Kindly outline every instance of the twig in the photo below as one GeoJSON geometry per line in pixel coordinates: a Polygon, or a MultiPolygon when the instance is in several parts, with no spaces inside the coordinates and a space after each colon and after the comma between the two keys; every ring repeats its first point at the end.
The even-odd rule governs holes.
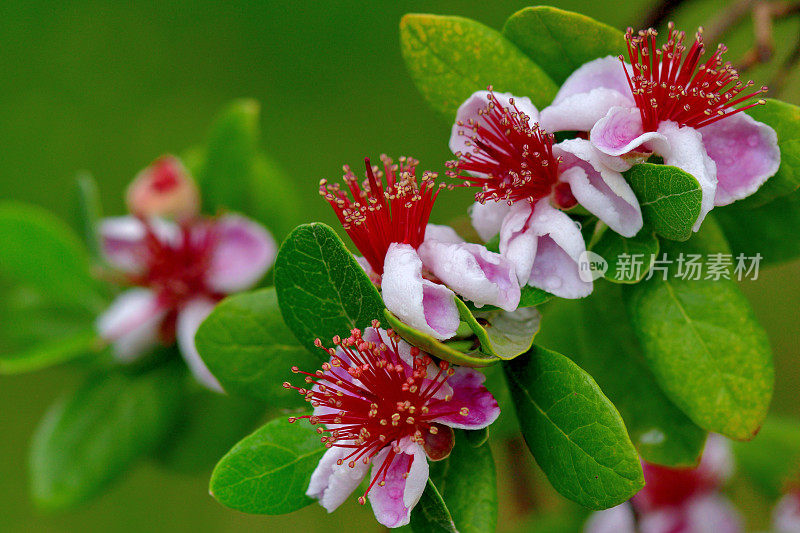
{"type": "Polygon", "coordinates": [[[792,50],[792,51],[782,64],[768,84],[770,91],[773,96],[778,96],[784,88],[789,75],[792,70],[800,64],[800,37],[798,37],[792,50]]]}
{"type": "Polygon", "coordinates": [[[639,27],[643,29],[646,28],[657,28],[665,23],[672,14],[685,0],[661,0],[651,9],[641,23],[639,27]]]}

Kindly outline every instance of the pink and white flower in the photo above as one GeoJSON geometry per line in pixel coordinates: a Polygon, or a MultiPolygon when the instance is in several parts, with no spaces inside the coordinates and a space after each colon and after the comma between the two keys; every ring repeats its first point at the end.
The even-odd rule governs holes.
{"type": "Polygon", "coordinates": [[[633,163],[643,160],[653,153],[663,157],[665,163],[685,170],[698,180],[703,194],[700,214],[693,228],[697,231],[707,213],[715,206],[726,205],[753,194],[781,166],[776,131],[741,112],[766,101],[747,102],[766,91],[766,86],[749,93],[753,82],[741,83],[737,71],[728,63],[723,64],[722,56],[726,49],[721,44],[705,63],[700,63],[705,48],[699,31],[689,51],[683,44],[685,36],[670,23],[666,44],[656,47],[656,30],[634,32],[629,28],[626,34],[630,64],[610,56],[585,63],[565,81],[551,105],[542,111],[540,123],[550,131],[571,131],[588,132],[592,145],[604,154],[621,157],[633,163]]]}
{"type": "Polygon", "coordinates": [[[179,220],[189,219],[198,215],[200,210],[200,193],[194,181],[179,159],[173,156],[166,155],[159,158],[136,176],[127,189],[126,202],[130,213],[140,217],[167,217],[179,220]]]}
{"type": "Polygon", "coordinates": [[[411,511],[423,494],[429,475],[428,459],[439,460],[448,456],[454,445],[453,428],[470,429],[485,428],[496,420],[500,411],[497,402],[483,385],[484,375],[470,368],[454,367],[443,361],[435,366],[430,356],[404,342],[391,330],[380,330],[377,321],[362,334],[355,328],[347,339],[333,338],[335,348],[324,348],[318,338],[316,344],[331,356],[316,373],[303,372],[294,366],[293,372],[305,375],[310,388],[295,387],[286,381],[284,387],[297,390],[314,408],[313,414],[289,418],[290,423],[304,418],[317,427],[327,450],[312,475],[306,494],[317,499],[330,513],[339,507],[366,477],[371,466],[370,482],[366,492],[357,499],[362,505],[369,499],[378,522],[389,528],[399,527],[409,523],[411,511]]]}
{"type": "Polygon", "coordinates": [[[442,341],[455,335],[460,320],[454,297],[459,295],[474,302],[476,306],[493,305],[508,311],[514,311],[519,303],[520,291],[513,265],[502,256],[489,251],[482,245],[464,242],[450,227],[427,224],[438,193],[445,184],[435,184],[436,174],[425,172],[419,182],[416,177],[416,160],[401,157],[399,165],[382,155],[383,171],[366,161],[366,179],[360,183],[349,167],[345,166],[344,181],[349,190],[349,194],[336,184],[321,180],[320,193],[332,206],[347,233],[363,256],[360,263],[380,288],[386,308],[405,323],[442,341]]]}
{"type": "Polygon", "coordinates": [[[195,218],[178,223],[158,218],[147,219],[128,216],[102,220],[99,230],[104,254],[109,264],[123,275],[124,282],[135,287],[120,294],[105,313],[98,318],[97,325],[101,337],[112,343],[116,357],[121,361],[132,361],[159,343],[170,344],[176,340],[183,356],[196,378],[212,390],[222,391],[219,383],[204,365],[195,347],[194,336],[200,324],[208,315],[219,300],[228,294],[250,288],[258,282],[273,262],[276,252],[275,242],[267,230],[255,222],[238,215],[226,215],[217,219],[195,218]]]}
{"type": "Polygon", "coordinates": [[[729,500],[718,492],[733,473],[734,464],[729,444],[723,437],[711,434],[708,438],[700,464],[695,468],[669,468],[642,462],[646,483],[644,488],[628,502],[607,510],[594,513],[587,522],[584,533],[711,533],[739,533],[744,530],[741,518],[729,500]]]}
{"type": "Polygon", "coordinates": [[[774,533],[800,533],[800,489],[796,486],[782,497],[774,508],[772,517],[774,533]]]}
{"type": "Polygon", "coordinates": [[[587,250],[578,225],[561,209],[569,209],[579,204],[621,235],[632,238],[643,225],[640,207],[632,190],[619,171],[628,167],[624,161],[598,151],[586,139],[574,139],[555,144],[552,136],[538,126],[539,113],[527,97],[520,98],[507,93],[496,94],[491,91],[477,91],[460,106],[451,132],[450,148],[459,160],[449,163],[449,176],[464,180],[467,185],[481,188],[471,212],[472,223],[481,237],[486,241],[500,233],[500,253],[514,264],[519,284],[529,284],[565,298],[581,298],[591,293],[592,283],[579,277],[579,258],[587,250]]]}

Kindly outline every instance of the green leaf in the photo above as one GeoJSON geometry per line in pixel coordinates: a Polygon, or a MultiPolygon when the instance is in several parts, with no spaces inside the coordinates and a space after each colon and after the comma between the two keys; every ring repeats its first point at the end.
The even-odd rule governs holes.
{"type": "Polygon", "coordinates": [[[732,205],[714,209],[713,213],[723,228],[735,256],[742,254],[748,258],[762,255],[761,266],[780,263],[793,260],[800,257],[800,240],[797,236],[800,225],[800,190],[791,194],[777,199],[761,207],[750,209],[740,206],[738,202],[732,205]]]}
{"type": "Polygon", "coordinates": [[[263,153],[258,153],[253,162],[253,171],[251,179],[250,197],[249,206],[246,212],[265,225],[276,238],[281,240],[287,236],[295,226],[304,220],[302,209],[298,208],[301,204],[296,184],[275,161],[263,153]]]}
{"type": "Polygon", "coordinates": [[[627,314],[619,285],[595,281],[595,287],[591,297],[580,300],[559,300],[547,307],[545,328],[536,342],[549,348],[569,354],[572,360],[591,375],[620,412],[632,440],[643,459],[651,463],[675,467],[695,466],[703,449],[706,433],[690,420],[662,391],[645,362],[627,314]]]}
{"type": "Polygon", "coordinates": [[[659,251],[659,241],[651,229],[643,228],[638,234],[630,238],[626,238],[611,230],[605,230],[597,242],[592,246],[591,250],[606,260],[608,268],[604,275],[607,280],[616,283],[637,283],[643,279],[651,269],[659,251]]]}
{"type": "Polygon", "coordinates": [[[0,203],[0,272],[0,276],[39,291],[52,302],[68,303],[95,313],[104,303],[97,290],[96,282],[91,276],[88,254],[76,236],[67,225],[46,211],[38,207],[10,202],[0,203]]]}
{"type": "Polygon", "coordinates": [[[244,99],[232,102],[220,112],[211,127],[204,159],[197,172],[196,178],[202,192],[205,211],[213,213],[221,209],[229,209],[247,212],[249,203],[249,185],[256,155],[259,132],[259,119],[260,107],[256,101],[244,99]]]}
{"type": "Polygon", "coordinates": [[[765,331],[758,323],[747,300],[732,280],[682,279],[677,269],[680,254],[702,254],[707,262],[707,254],[728,252],[724,238],[713,218],[707,218],[700,233],[684,245],[663,241],[664,249],[673,263],[665,280],[660,276],[626,288],[625,298],[636,334],[642,345],[644,355],[657,380],[667,395],[700,427],[740,440],[752,439],[766,415],[772,394],[774,380],[771,353],[765,331]]]}
{"type": "Polygon", "coordinates": [[[777,198],[783,197],[797,190],[800,185],[800,107],[792,104],[773,99],[766,99],[766,105],[756,106],[748,110],[747,114],[756,120],[765,123],[773,128],[778,136],[778,143],[781,155],[781,163],[777,173],[773,176],[752,195],[736,203],[737,207],[754,208],[762,206],[777,198]]]}
{"type": "Polygon", "coordinates": [[[298,395],[286,390],[281,384],[291,375],[290,368],[295,365],[310,372],[318,367],[320,360],[299,344],[282,320],[275,289],[270,288],[234,295],[223,300],[200,326],[195,338],[199,354],[211,372],[220,382],[226,392],[245,396],[264,401],[275,407],[301,406],[305,403],[298,395]]]}
{"type": "Polygon", "coordinates": [[[645,222],[649,223],[657,234],[667,239],[679,241],[687,240],[692,234],[692,227],[700,214],[702,194],[701,187],[695,178],[686,172],[675,167],[646,163],[641,163],[634,166],[624,174],[639,200],[645,222]]]}
{"type": "Polygon", "coordinates": [[[120,474],[136,459],[154,448],[171,431],[180,402],[182,371],[177,365],[157,369],[145,374],[130,376],[118,372],[96,375],[87,380],[74,394],[61,398],[48,412],[34,435],[30,460],[31,488],[34,500],[41,508],[60,509],[71,507],[89,499],[120,474]]]}
{"type": "Polygon", "coordinates": [[[509,92],[519,96],[528,96],[539,109],[549,104],[557,93],[557,87],[538,65],[533,62],[498,32],[475,21],[461,17],[420,14],[408,14],[401,19],[400,28],[401,50],[412,79],[429,104],[447,120],[452,121],[459,106],[474,92],[487,89],[490,84],[497,92],[509,92]]]}
{"type": "Polygon", "coordinates": [[[425,489],[419,501],[412,511],[410,519],[410,524],[411,530],[415,533],[459,533],[459,529],[456,528],[452,517],[440,493],[437,489],[433,481],[429,478],[425,489]]]}
{"type": "Polygon", "coordinates": [[[529,353],[503,365],[514,402],[523,435],[534,457],[556,490],[566,497],[592,509],[609,508],[629,499],[645,485],[639,458],[618,412],[589,375],[563,355],[535,346],[529,353]]]}
{"type": "Polygon", "coordinates": [[[466,431],[456,430],[456,444],[449,457],[441,461],[430,463],[430,474],[441,494],[458,531],[462,533],[487,533],[495,530],[498,516],[498,502],[496,470],[490,447],[487,443],[475,446],[468,438],[466,431]]]}
{"type": "Polygon", "coordinates": [[[222,456],[245,435],[253,431],[264,414],[264,405],[233,396],[216,394],[198,387],[186,399],[183,403],[180,416],[169,438],[156,452],[155,457],[162,464],[178,472],[194,473],[211,469],[222,456]]]}
{"type": "Polygon", "coordinates": [[[66,336],[60,336],[54,340],[37,343],[33,346],[20,352],[11,354],[5,353],[0,354],[0,375],[7,374],[16,374],[36,371],[83,356],[94,354],[100,351],[100,344],[96,329],[92,326],[66,336]]]}
{"type": "Polygon", "coordinates": [[[612,27],[580,14],[547,6],[526,7],[512,16],[506,21],[503,31],[504,35],[547,73],[552,80],[560,84],[581,65],[595,59],[611,55],[616,57],[627,51],[623,33],[612,27]]]}
{"type": "Polygon", "coordinates": [[[534,339],[539,329],[541,315],[536,308],[524,308],[511,312],[500,310],[477,312],[473,314],[461,300],[457,298],[456,302],[462,319],[469,325],[481,344],[481,351],[487,354],[505,360],[510,360],[526,352],[531,348],[534,339]]]}
{"type": "Polygon", "coordinates": [[[374,285],[338,236],[329,226],[318,222],[297,227],[284,242],[277,256],[275,266],[275,287],[285,323],[293,332],[298,340],[321,359],[327,360],[327,356],[313,344],[317,337],[327,344],[336,335],[346,337],[353,328],[363,329],[370,326],[372,321],[382,319],[384,306],[382,299],[374,285]]]}
{"type": "Polygon", "coordinates": [[[798,464],[800,464],[800,423],[795,419],[770,416],[765,422],[758,435],[752,441],[744,443],[734,443],[733,450],[736,458],[737,468],[758,485],[769,501],[775,500],[781,496],[790,482],[796,481],[798,464]]]}
{"type": "Polygon", "coordinates": [[[291,424],[283,417],[268,423],[233,447],[218,463],[211,477],[210,490],[212,496],[225,506],[247,513],[271,515],[289,513],[306,506],[315,501],[305,495],[311,475],[325,451],[325,447],[320,443],[318,434],[310,428],[299,423],[291,424]]]}
{"type": "Polygon", "coordinates": [[[102,208],[97,183],[89,172],[80,172],[76,178],[78,222],[83,234],[86,246],[92,258],[97,260],[101,258],[101,252],[100,241],[97,230],[102,214],[102,208]]]}

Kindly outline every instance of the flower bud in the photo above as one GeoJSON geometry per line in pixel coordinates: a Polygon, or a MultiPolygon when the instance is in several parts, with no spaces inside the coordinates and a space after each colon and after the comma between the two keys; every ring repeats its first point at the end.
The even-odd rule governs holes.
{"type": "Polygon", "coordinates": [[[149,217],[155,216],[164,217],[170,217],[179,220],[195,217],[199,212],[200,206],[200,196],[196,185],[179,159],[170,155],[166,155],[159,158],[139,173],[129,186],[126,195],[126,201],[130,212],[136,216],[149,217]]]}

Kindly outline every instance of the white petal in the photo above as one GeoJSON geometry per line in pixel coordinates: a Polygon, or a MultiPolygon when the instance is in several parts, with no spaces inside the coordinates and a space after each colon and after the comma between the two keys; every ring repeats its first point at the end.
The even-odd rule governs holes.
{"type": "Polygon", "coordinates": [[[595,123],[590,132],[590,140],[595,147],[602,152],[612,156],[620,156],[638,148],[646,143],[656,140],[663,140],[663,136],[656,132],[644,132],[640,111],[634,107],[612,107],[605,116],[595,123]]]}
{"type": "Polygon", "coordinates": [[[111,305],[97,320],[97,328],[101,337],[113,343],[115,356],[121,361],[127,362],[135,359],[158,344],[158,337],[161,323],[168,311],[159,304],[155,293],[147,289],[135,288],[124,292],[117,297],[111,305]]]}
{"type": "Polygon", "coordinates": [[[625,502],[612,508],[592,513],[584,526],[583,533],[636,533],[635,522],[633,511],[629,502],[625,502]]]}
{"type": "Polygon", "coordinates": [[[332,447],[324,454],[315,470],[312,474],[306,495],[319,500],[320,504],[330,513],[339,507],[359,485],[368,472],[369,464],[364,464],[362,460],[355,462],[352,469],[349,465],[349,460],[340,465],[336,464],[352,453],[352,448],[332,447]]]}
{"type": "Polygon", "coordinates": [[[773,511],[772,520],[775,533],[800,533],[800,498],[797,494],[791,493],[786,495],[778,502],[773,511]]]}
{"type": "Polygon", "coordinates": [[[532,232],[528,230],[528,222],[532,212],[532,207],[526,202],[516,202],[503,221],[500,233],[499,251],[514,267],[520,285],[525,285],[529,279],[537,249],[538,237],[532,232]]]}
{"type": "Polygon", "coordinates": [[[585,94],[596,88],[604,88],[613,90],[627,97],[632,101],[632,96],[625,70],[631,73],[631,68],[629,64],[621,62],[617,56],[606,56],[586,63],[577,69],[565,80],[554,99],[554,104],[560,103],[569,97],[574,95],[585,94]]]}
{"type": "Polygon", "coordinates": [[[444,286],[422,278],[422,262],[414,248],[406,244],[392,243],[386,255],[381,287],[383,299],[387,309],[405,323],[442,341],[455,335],[460,321],[453,291],[444,286]]]}
{"type": "Polygon", "coordinates": [[[613,89],[605,88],[595,88],[586,93],[571,95],[543,110],[540,119],[540,125],[548,132],[575,131],[583,132],[590,131],[597,121],[604,117],[612,107],[631,107],[635,104],[631,98],[613,89]]]}
{"type": "MultiPolygon", "coordinates": [[[[489,92],[484,90],[473,93],[466,101],[462,103],[457,111],[456,120],[451,130],[449,145],[452,152],[457,155],[473,151],[474,147],[471,140],[473,135],[472,126],[476,124],[486,124],[480,113],[489,104],[489,92]]],[[[538,120],[538,111],[529,98],[515,96],[509,93],[499,93],[495,92],[494,96],[503,106],[511,107],[509,100],[513,98],[516,109],[528,116],[531,124],[538,120]]]]}
{"type": "Polygon", "coordinates": [[[202,298],[198,298],[187,303],[180,311],[177,318],[176,331],[177,342],[183,357],[197,381],[210,389],[220,393],[224,392],[219,382],[208,369],[198,353],[195,342],[195,335],[200,325],[211,312],[215,306],[215,302],[202,298]]]}
{"type": "Polygon", "coordinates": [[[469,208],[469,213],[473,227],[484,242],[487,242],[499,233],[505,217],[509,212],[511,208],[507,202],[503,201],[498,202],[490,200],[484,203],[476,202],[469,208]]]}
{"type": "Polygon", "coordinates": [[[214,291],[225,294],[239,291],[249,288],[258,282],[273,263],[277,249],[274,240],[268,231],[259,224],[244,217],[233,215],[228,215],[220,219],[214,226],[217,240],[208,274],[207,282],[214,291]]]}
{"type": "Polygon", "coordinates": [[[437,241],[443,243],[462,243],[466,241],[458,235],[453,228],[443,225],[429,224],[426,226],[425,241],[437,241]]]}

